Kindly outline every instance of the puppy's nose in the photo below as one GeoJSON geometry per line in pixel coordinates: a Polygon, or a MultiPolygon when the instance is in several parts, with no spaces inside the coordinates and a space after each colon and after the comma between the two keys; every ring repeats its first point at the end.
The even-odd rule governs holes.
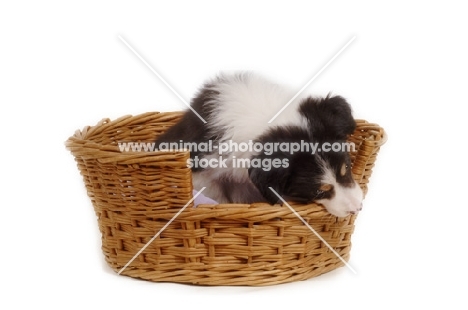
{"type": "Polygon", "coordinates": [[[353,214],[353,215],[358,213],[358,212],[362,210],[363,206],[362,201],[359,206],[359,207],[356,208],[356,210],[353,210],[349,211],[349,214],[353,214]]]}

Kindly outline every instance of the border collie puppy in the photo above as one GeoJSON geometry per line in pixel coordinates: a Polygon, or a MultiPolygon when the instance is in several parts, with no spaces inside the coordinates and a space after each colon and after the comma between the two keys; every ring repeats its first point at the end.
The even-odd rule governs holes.
{"type": "Polygon", "coordinates": [[[189,143],[191,154],[189,165],[192,169],[193,183],[195,189],[206,188],[203,194],[221,203],[243,203],[266,202],[273,204],[280,201],[277,195],[271,191],[270,187],[286,200],[307,203],[314,201],[323,205],[333,215],[343,217],[361,211],[363,195],[362,191],[351,175],[349,150],[330,150],[330,145],[345,144],[349,135],[353,133],[356,126],[349,104],[340,96],[320,98],[307,97],[297,98],[269,124],[269,122],[293,97],[296,93],[251,73],[239,73],[230,75],[220,75],[205,84],[191,102],[191,106],[206,122],[205,124],[193,111],[187,110],[179,122],[170,128],[156,140],[156,147],[161,150],[166,149],[169,143],[189,143]],[[211,146],[210,150],[192,147],[209,142],[211,146]],[[301,149],[297,150],[299,144],[301,149]],[[312,145],[316,146],[314,151],[312,145]]]}

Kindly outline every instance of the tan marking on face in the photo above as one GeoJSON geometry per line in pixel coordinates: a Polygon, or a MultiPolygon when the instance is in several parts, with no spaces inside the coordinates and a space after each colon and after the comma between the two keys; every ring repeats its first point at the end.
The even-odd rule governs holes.
{"type": "Polygon", "coordinates": [[[343,176],[346,174],[348,166],[347,168],[347,166],[344,162],[343,165],[341,167],[340,171],[340,175],[343,176]]]}
{"type": "Polygon", "coordinates": [[[334,187],[330,184],[322,184],[320,188],[321,191],[326,192],[332,189],[334,187]]]}

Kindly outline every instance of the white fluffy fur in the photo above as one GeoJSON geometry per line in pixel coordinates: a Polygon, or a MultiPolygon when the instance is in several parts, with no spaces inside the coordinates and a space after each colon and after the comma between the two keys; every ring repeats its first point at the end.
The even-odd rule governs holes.
{"type": "Polygon", "coordinates": [[[226,128],[224,140],[230,139],[237,143],[256,138],[251,133],[264,133],[268,128],[272,127],[290,125],[307,127],[306,120],[298,113],[297,108],[301,98],[297,98],[270,124],[267,122],[294,97],[295,93],[290,90],[276,84],[256,75],[245,73],[241,75],[222,76],[222,83],[216,82],[216,86],[212,88],[220,93],[219,99],[224,103],[218,106],[213,118],[208,121],[209,127],[226,128]]]}

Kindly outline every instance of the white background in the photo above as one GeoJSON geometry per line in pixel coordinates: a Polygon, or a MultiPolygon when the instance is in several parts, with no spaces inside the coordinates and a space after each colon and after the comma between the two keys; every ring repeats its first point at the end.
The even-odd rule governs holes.
{"type": "Polygon", "coordinates": [[[236,1],[228,3],[201,1],[142,2],[130,1],[31,2],[13,1],[0,4],[0,46],[1,172],[0,279],[2,286],[0,309],[47,307],[51,309],[79,308],[134,309],[188,308],[193,309],[293,308],[326,309],[403,309],[433,306],[446,309],[466,309],[466,278],[467,219],[466,182],[468,174],[466,156],[466,95],[468,64],[467,22],[465,5],[450,1],[435,5],[430,1],[394,1],[386,5],[362,1],[354,3],[331,1],[321,5],[297,1],[236,1]],[[114,118],[149,111],[171,111],[184,109],[185,105],[118,39],[120,34],[188,101],[205,79],[223,70],[252,70],[299,89],[352,37],[357,38],[304,92],[317,95],[332,92],[346,97],[354,108],[355,117],[378,123],[387,130],[389,140],[381,150],[369,187],[364,209],[357,221],[350,263],[357,271],[357,276],[345,267],[307,281],[261,288],[209,287],[154,283],[118,276],[104,264],[96,219],[72,156],[64,147],[64,141],[77,129],[94,124],[104,117],[114,118]]]}

